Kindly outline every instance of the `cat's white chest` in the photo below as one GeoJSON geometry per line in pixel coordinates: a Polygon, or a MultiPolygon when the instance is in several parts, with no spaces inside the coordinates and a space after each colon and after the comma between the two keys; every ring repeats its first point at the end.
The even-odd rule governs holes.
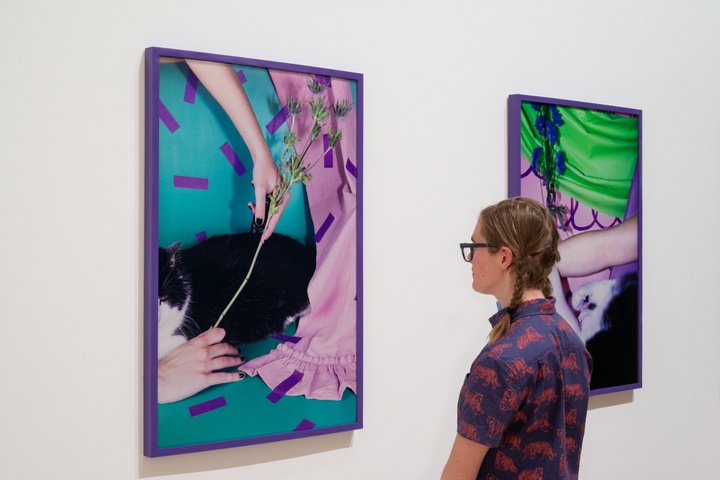
{"type": "Polygon", "coordinates": [[[158,361],[162,360],[165,356],[173,350],[187,341],[185,336],[173,334],[183,323],[189,302],[186,301],[181,308],[172,307],[164,302],[159,302],[158,309],[158,361]]]}

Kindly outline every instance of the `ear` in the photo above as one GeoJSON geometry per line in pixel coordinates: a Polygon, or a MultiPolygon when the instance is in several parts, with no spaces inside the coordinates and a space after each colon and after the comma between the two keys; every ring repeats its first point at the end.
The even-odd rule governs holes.
{"type": "Polygon", "coordinates": [[[167,248],[169,249],[166,250],[168,257],[168,263],[170,267],[170,268],[174,268],[176,263],[176,255],[182,242],[178,241],[167,248]]]}
{"type": "Polygon", "coordinates": [[[498,252],[501,261],[500,265],[503,270],[508,270],[513,263],[514,258],[513,253],[508,247],[502,246],[498,252]]]}

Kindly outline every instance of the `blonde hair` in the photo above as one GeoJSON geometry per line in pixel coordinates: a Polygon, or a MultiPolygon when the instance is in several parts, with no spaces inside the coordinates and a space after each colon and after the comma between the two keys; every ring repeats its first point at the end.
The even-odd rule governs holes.
{"type": "MultiPolygon", "coordinates": [[[[480,229],[486,242],[501,245],[509,249],[513,255],[512,268],[515,274],[515,283],[512,297],[506,313],[489,334],[489,343],[494,343],[502,337],[510,326],[510,312],[521,303],[523,294],[527,289],[540,289],[547,298],[552,292],[549,276],[555,263],[559,261],[558,242],[559,237],[555,223],[549,211],[540,203],[532,199],[521,197],[514,197],[489,206],[482,210],[479,217],[480,229]]],[[[494,248],[490,252],[495,253],[500,249],[494,248]]]]}

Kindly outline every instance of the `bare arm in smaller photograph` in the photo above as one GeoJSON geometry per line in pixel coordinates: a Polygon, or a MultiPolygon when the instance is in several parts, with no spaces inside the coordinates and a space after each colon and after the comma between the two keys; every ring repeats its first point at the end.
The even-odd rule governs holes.
{"type": "MultiPolygon", "coordinates": [[[[561,258],[551,273],[550,278],[556,300],[556,308],[558,312],[585,341],[587,335],[581,332],[580,321],[565,297],[563,286],[563,278],[587,276],[601,271],[609,267],[623,265],[638,260],[638,230],[637,214],[617,225],[608,229],[584,232],[573,236],[559,243],[558,248],[561,258]]],[[[604,305],[597,306],[603,310],[604,305]]]]}

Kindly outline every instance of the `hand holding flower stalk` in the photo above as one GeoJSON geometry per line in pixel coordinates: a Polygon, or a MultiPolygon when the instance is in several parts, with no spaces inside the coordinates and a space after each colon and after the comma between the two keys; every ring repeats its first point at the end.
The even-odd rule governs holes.
{"type": "MultiPolygon", "coordinates": [[[[328,147],[313,162],[305,162],[305,158],[311,145],[318,139],[325,125],[325,121],[332,115],[337,119],[338,123],[352,110],[352,103],[348,101],[341,101],[328,107],[322,94],[327,86],[319,82],[313,77],[308,78],[308,87],[313,94],[313,98],[308,102],[312,118],[312,123],[309,134],[299,152],[296,146],[300,139],[295,129],[295,120],[303,110],[305,103],[288,96],[287,104],[290,121],[287,133],[284,137],[284,148],[282,153],[279,171],[280,179],[274,190],[269,194],[269,207],[265,224],[268,225],[272,217],[278,213],[284,199],[294,184],[299,183],[306,185],[312,178],[310,171],[329,151],[335,148],[342,138],[342,130],[339,126],[335,130],[331,125],[327,127],[328,147]]],[[[247,275],[231,300],[221,314],[214,326],[218,326],[237,298],[249,280],[252,273],[263,242],[260,238],[247,275]]]]}

